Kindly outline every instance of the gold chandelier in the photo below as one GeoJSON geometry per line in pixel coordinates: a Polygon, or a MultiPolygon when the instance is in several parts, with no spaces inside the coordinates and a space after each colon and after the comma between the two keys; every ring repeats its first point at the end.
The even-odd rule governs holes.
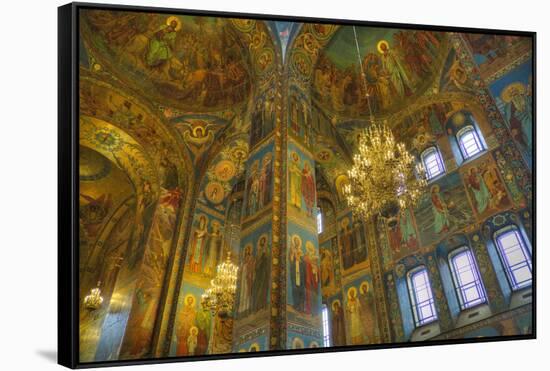
{"type": "Polygon", "coordinates": [[[98,309],[102,304],[104,299],[101,295],[101,291],[100,288],[101,282],[97,282],[97,287],[91,289],[89,294],[84,298],[84,307],[92,311],[98,309]]]}
{"type": "MultiPolygon", "coordinates": [[[[357,150],[353,157],[353,166],[348,172],[349,183],[343,187],[343,192],[348,204],[356,215],[366,220],[378,214],[389,219],[396,216],[398,212],[413,206],[417,203],[427,184],[425,172],[421,163],[416,163],[415,157],[408,152],[403,143],[397,142],[391,130],[383,123],[375,123],[371,107],[368,92],[366,96],[370,114],[371,125],[359,133],[357,150]]],[[[353,27],[361,72],[367,92],[367,86],[366,79],[363,69],[355,27],[353,27]]]]}
{"type": "Polygon", "coordinates": [[[420,163],[415,164],[415,158],[406,149],[404,143],[397,143],[391,131],[383,124],[372,124],[359,135],[358,149],[353,158],[352,168],[348,171],[349,183],[342,188],[348,204],[357,215],[364,219],[368,219],[375,215],[381,215],[385,217],[396,215],[399,210],[404,210],[416,204],[427,184],[423,167],[420,163]]]}
{"type": "Polygon", "coordinates": [[[218,315],[223,318],[231,316],[235,300],[236,287],[238,271],[238,267],[231,262],[230,253],[229,252],[225,261],[217,266],[216,275],[211,281],[211,285],[210,286],[201,297],[201,304],[205,310],[210,310],[213,315],[218,315]]]}

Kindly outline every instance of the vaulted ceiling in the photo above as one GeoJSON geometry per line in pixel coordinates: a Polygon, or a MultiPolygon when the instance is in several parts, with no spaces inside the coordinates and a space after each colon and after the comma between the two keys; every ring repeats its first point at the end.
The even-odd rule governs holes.
{"type": "Polygon", "coordinates": [[[250,116],[255,92],[273,84],[273,77],[279,65],[293,79],[298,74],[312,108],[321,112],[327,119],[313,149],[318,163],[328,171],[327,179],[333,180],[349,165],[358,130],[368,125],[370,111],[377,120],[388,120],[392,125],[421,98],[439,91],[445,67],[452,63],[448,58],[450,47],[446,34],[417,30],[401,30],[378,27],[359,27],[301,23],[285,21],[272,21],[96,10],[90,10],[80,19],[83,39],[81,60],[88,64],[92,75],[106,72],[113,86],[119,86],[149,105],[169,131],[176,133],[193,162],[199,161],[204,168],[235,138],[250,131],[250,116]]]}

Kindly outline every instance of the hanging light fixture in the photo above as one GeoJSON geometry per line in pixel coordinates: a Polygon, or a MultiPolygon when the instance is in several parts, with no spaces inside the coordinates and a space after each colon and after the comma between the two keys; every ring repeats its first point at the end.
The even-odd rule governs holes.
{"type": "Polygon", "coordinates": [[[357,149],[353,157],[353,164],[348,173],[349,183],[343,187],[343,192],[347,202],[354,214],[365,220],[377,215],[384,217],[395,223],[397,214],[416,204],[423,192],[427,184],[425,171],[421,163],[416,163],[414,156],[409,153],[403,143],[398,143],[390,129],[384,123],[376,123],[373,115],[364,71],[355,27],[353,27],[361,75],[363,80],[370,117],[370,125],[359,134],[357,149]]]}
{"type": "Polygon", "coordinates": [[[99,287],[100,287],[101,282],[97,282],[97,287],[91,289],[89,294],[84,298],[84,307],[90,310],[95,310],[99,308],[102,304],[104,299],[101,295],[101,291],[99,287]]]}
{"type": "Polygon", "coordinates": [[[213,315],[217,315],[222,318],[226,318],[230,316],[233,310],[235,298],[238,271],[238,267],[231,262],[230,252],[228,252],[226,260],[217,266],[216,275],[211,281],[211,285],[210,286],[201,297],[201,304],[205,310],[209,310],[213,315]]]}
{"type": "Polygon", "coordinates": [[[210,287],[201,295],[201,304],[204,311],[210,311],[213,319],[211,322],[210,335],[208,345],[207,354],[212,354],[213,350],[215,322],[214,318],[217,316],[221,319],[225,319],[230,318],[233,311],[237,284],[238,268],[231,260],[231,253],[229,250],[225,261],[217,266],[216,275],[211,281],[210,287]]]}

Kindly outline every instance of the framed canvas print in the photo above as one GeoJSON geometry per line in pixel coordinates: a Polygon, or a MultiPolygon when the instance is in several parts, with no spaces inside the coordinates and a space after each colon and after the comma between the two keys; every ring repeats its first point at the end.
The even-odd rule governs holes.
{"type": "Polygon", "coordinates": [[[526,32],[138,7],[72,3],[59,8],[59,363],[72,368],[476,342],[535,338],[535,97],[535,32],[526,32]]]}

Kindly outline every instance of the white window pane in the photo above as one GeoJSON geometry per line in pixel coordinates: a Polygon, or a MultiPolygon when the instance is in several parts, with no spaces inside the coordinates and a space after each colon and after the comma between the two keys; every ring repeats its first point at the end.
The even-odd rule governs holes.
{"type": "Polygon", "coordinates": [[[416,276],[415,274],[413,281],[414,287],[418,288],[423,285],[425,284],[425,279],[423,274],[417,274],[416,276]]]}
{"type": "Polygon", "coordinates": [[[424,318],[428,318],[432,316],[432,311],[430,306],[426,306],[421,308],[421,316],[424,320],[424,318]]]}
{"type": "Polygon", "coordinates": [[[479,294],[477,288],[475,287],[474,287],[464,290],[464,295],[466,299],[468,302],[476,299],[479,298],[479,294]]]}
{"type": "Polygon", "coordinates": [[[467,271],[462,273],[460,273],[460,282],[464,285],[472,282],[476,280],[475,279],[473,272],[470,270],[467,271]]]}
{"type": "Polygon", "coordinates": [[[427,290],[423,289],[425,290],[417,291],[417,299],[419,303],[423,302],[430,299],[430,297],[427,290]]]}
{"type": "Polygon", "coordinates": [[[525,260],[524,254],[523,254],[522,250],[518,249],[513,249],[515,250],[509,251],[507,253],[508,260],[510,265],[513,266],[522,262],[525,260]]]}
{"type": "Polygon", "coordinates": [[[509,233],[504,235],[503,235],[500,240],[503,247],[506,248],[514,246],[519,245],[518,235],[517,237],[516,233],[509,233]]]}
{"type": "Polygon", "coordinates": [[[462,268],[466,266],[469,266],[469,260],[467,255],[465,254],[460,254],[455,257],[454,261],[457,268],[462,268]]]}
{"type": "Polygon", "coordinates": [[[527,267],[523,267],[514,271],[514,275],[518,283],[525,281],[530,281],[532,278],[532,274],[529,268],[527,267]]]}

